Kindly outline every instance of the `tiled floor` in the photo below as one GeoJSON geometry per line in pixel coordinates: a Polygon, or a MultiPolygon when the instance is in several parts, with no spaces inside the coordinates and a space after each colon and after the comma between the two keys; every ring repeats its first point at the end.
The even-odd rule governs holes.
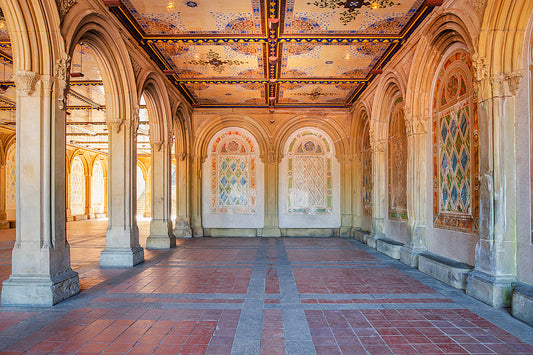
{"type": "MultiPolygon", "coordinates": [[[[203,238],[178,241],[178,247],[172,250],[145,250],[145,263],[130,269],[99,269],[99,255],[105,244],[106,221],[84,221],[68,223],[73,268],[79,272],[82,293],[52,308],[0,307],[0,354],[99,354],[329,354],[533,354],[533,329],[511,317],[506,310],[493,309],[443,284],[352,240],[333,238],[262,239],[258,238],[203,238]]],[[[0,280],[7,279],[10,271],[10,253],[15,231],[0,231],[0,280]]],[[[141,244],[145,241],[148,227],[146,222],[140,222],[141,244]]]]}

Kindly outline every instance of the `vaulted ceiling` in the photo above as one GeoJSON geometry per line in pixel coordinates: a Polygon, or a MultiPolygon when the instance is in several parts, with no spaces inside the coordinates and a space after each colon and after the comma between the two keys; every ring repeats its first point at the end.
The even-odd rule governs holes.
{"type": "Polygon", "coordinates": [[[416,0],[371,0],[365,1],[313,0],[103,0],[110,10],[115,14],[169,78],[196,107],[224,107],[228,106],[255,107],[341,107],[350,106],[422,20],[431,10],[432,1],[416,0]]]}

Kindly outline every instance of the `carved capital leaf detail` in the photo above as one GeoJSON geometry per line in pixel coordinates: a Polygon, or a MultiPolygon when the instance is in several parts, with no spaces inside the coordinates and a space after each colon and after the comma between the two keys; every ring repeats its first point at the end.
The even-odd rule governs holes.
{"type": "Polygon", "coordinates": [[[124,123],[124,120],[119,118],[108,118],[107,121],[107,125],[109,128],[109,129],[118,134],[120,132],[122,124],[124,123]]]}
{"type": "Polygon", "coordinates": [[[523,72],[521,71],[517,71],[513,72],[506,75],[506,78],[508,85],[510,93],[514,96],[517,94],[522,76],[523,76],[523,72]]]}
{"type": "Polygon", "coordinates": [[[66,108],[66,95],[68,88],[68,74],[70,71],[71,60],[70,56],[66,55],[66,56],[57,60],[56,67],[56,77],[59,84],[58,88],[59,92],[58,102],[59,100],[59,108],[62,110],[66,108]]]}
{"type": "Polygon", "coordinates": [[[38,81],[40,77],[37,73],[29,71],[17,71],[15,78],[16,90],[23,94],[28,96],[32,94],[38,81]]]}

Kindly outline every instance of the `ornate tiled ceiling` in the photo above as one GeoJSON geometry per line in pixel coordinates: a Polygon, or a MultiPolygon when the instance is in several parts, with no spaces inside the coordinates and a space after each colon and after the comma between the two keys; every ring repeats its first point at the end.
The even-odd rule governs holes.
{"type": "Polygon", "coordinates": [[[431,10],[436,1],[412,0],[380,0],[358,1],[321,0],[102,0],[142,44],[146,51],[195,107],[216,107],[233,106],[256,107],[328,106],[341,107],[350,105],[371,81],[418,24],[431,10]]]}

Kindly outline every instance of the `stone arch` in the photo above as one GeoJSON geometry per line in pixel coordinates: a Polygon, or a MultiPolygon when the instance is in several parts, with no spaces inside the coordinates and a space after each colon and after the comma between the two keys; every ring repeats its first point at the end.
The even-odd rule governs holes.
{"type": "Polygon", "coordinates": [[[338,160],[350,153],[349,141],[349,137],[345,129],[334,120],[325,120],[321,117],[306,116],[304,117],[293,117],[277,128],[273,136],[274,138],[271,148],[272,150],[277,156],[282,157],[284,146],[290,136],[296,131],[302,128],[313,128],[324,132],[327,136],[331,138],[338,160]]]}
{"type": "Polygon", "coordinates": [[[225,128],[232,127],[239,127],[244,129],[250,133],[257,141],[260,153],[263,154],[268,153],[268,139],[269,135],[265,127],[251,117],[244,115],[226,114],[228,115],[221,115],[210,120],[199,127],[197,136],[194,141],[192,150],[194,155],[200,157],[206,157],[208,149],[208,143],[215,133],[225,128]]]}
{"type": "Polygon", "coordinates": [[[68,47],[68,51],[71,56],[77,44],[82,41],[92,50],[97,62],[104,86],[106,107],[106,120],[113,129],[118,132],[126,121],[131,121],[138,118],[138,102],[136,82],[129,54],[120,34],[103,15],[96,13],[92,9],[83,10],[80,3],[80,10],[68,12],[63,22],[62,32],[68,47]]]}
{"type": "Polygon", "coordinates": [[[395,100],[399,97],[405,98],[405,85],[403,80],[398,77],[397,73],[389,71],[385,73],[376,90],[375,97],[380,99],[375,99],[373,103],[371,121],[371,140],[374,142],[386,142],[388,138],[388,126],[390,119],[390,111],[393,106],[395,100]]]}
{"type": "Polygon", "coordinates": [[[325,130],[314,127],[302,127],[292,132],[287,136],[282,149],[283,158],[280,163],[279,176],[279,228],[339,228],[341,223],[340,218],[341,192],[340,165],[336,158],[338,154],[334,141],[325,130]]]}
{"type": "Polygon", "coordinates": [[[143,95],[146,102],[150,127],[150,142],[168,142],[170,134],[172,130],[171,117],[171,111],[170,107],[169,94],[164,83],[161,78],[153,73],[148,73],[139,80],[140,83],[138,93],[138,103],[143,95]]]}
{"type": "Polygon", "coordinates": [[[212,136],[207,145],[207,157],[202,167],[202,225],[206,228],[263,228],[264,224],[264,166],[260,158],[261,152],[257,139],[251,132],[241,127],[227,127],[218,131],[212,136]]]}

